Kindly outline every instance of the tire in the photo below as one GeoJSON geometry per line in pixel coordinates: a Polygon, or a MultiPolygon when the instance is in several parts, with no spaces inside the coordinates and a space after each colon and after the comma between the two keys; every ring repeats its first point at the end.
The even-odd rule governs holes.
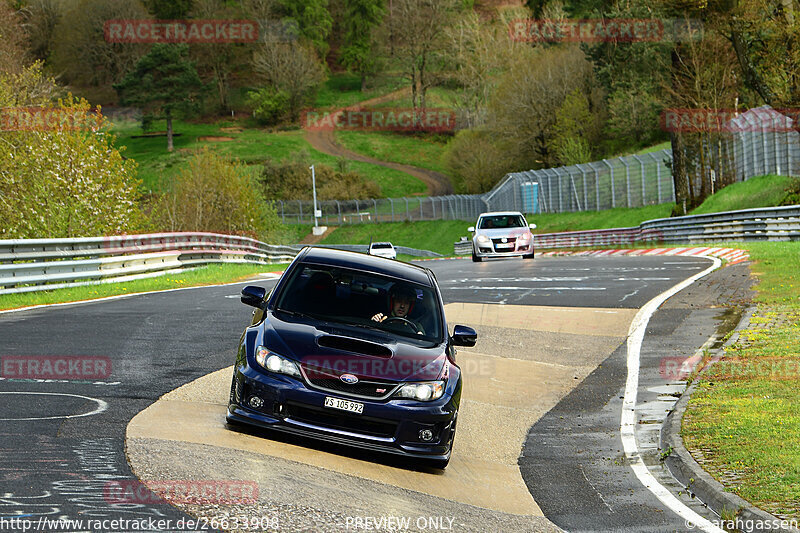
{"type": "Polygon", "coordinates": [[[534,259],[535,254],[533,251],[531,254],[525,255],[522,257],[525,259],[534,259]]]}
{"type": "Polygon", "coordinates": [[[472,257],[472,261],[475,262],[481,262],[482,260],[482,258],[476,255],[476,254],[473,248],[472,257]]]}

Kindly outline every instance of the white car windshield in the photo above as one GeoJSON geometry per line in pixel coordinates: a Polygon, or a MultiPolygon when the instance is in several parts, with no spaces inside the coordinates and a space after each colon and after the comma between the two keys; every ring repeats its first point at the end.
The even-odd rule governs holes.
{"type": "Polygon", "coordinates": [[[481,229],[494,229],[511,228],[526,227],[523,218],[519,215],[494,215],[492,216],[481,217],[478,228],[481,229]]]}

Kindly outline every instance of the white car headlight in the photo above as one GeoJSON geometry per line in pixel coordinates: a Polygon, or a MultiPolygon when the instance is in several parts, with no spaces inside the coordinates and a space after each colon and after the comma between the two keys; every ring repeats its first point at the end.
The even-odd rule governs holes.
{"type": "Polygon", "coordinates": [[[438,399],[443,395],[445,382],[443,381],[433,381],[429,382],[408,383],[403,385],[394,395],[395,397],[412,399],[420,401],[432,401],[438,399]]]}
{"type": "Polygon", "coordinates": [[[477,242],[482,243],[488,243],[491,241],[490,240],[487,236],[483,235],[478,235],[477,238],[477,242]]]}
{"type": "Polygon", "coordinates": [[[294,377],[301,378],[301,373],[296,363],[269,350],[265,346],[260,346],[256,349],[255,358],[258,364],[271,372],[289,375],[294,377]]]}
{"type": "Polygon", "coordinates": [[[525,233],[527,234],[522,234],[519,238],[520,241],[526,241],[530,240],[532,236],[530,233],[525,233]]]}

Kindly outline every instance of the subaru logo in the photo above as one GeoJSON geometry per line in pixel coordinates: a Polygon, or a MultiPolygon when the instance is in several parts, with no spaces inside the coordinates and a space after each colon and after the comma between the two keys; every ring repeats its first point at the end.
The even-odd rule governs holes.
{"type": "Polygon", "coordinates": [[[359,379],[354,375],[350,374],[344,374],[340,376],[340,380],[345,383],[350,384],[354,384],[358,383],[359,379]]]}

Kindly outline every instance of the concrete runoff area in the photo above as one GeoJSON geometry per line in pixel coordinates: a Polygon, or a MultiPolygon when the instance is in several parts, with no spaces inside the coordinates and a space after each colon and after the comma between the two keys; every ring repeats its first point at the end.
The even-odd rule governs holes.
{"type": "MultiPolygon", "coordinates": [[[[479,333],[476,348],[461,348],[456,358],[464,373],[462,404],[452,458],[447,470],[416,470],[392,460],[375,459],[376,454],[316,443],[310,439],[284,438],[266,430],[232,430],[224,423],[232,369],[226,368],[200,378],[166,394],[132,419],[127,428],[126,447],[132,469],[141,479],[250,479],[259,482],[261,506],[274,495],[275,483],[284,494],[288,485],[298,489],[283,496],[303,505],[325,502],[330,524],[291,525],[331,531],[344,529],[343,517],[358,513],[377,516],[400,512],[415,515],[444,511],[466,530],[502,529],[506,530],[549,531],[558,529],[544,518],[521,476],[518,461],[528,430],[622,344],[636,309],[575,308],[453,303],[446,306],[447,323],[473,326],[479,333]],[[560,346],[565,357],[554,356],[549,346],[560,346]],[[332,493],[351,494],[351,498],[332,498],[332,493]],[[233,456],[247,460],[245,469],[233,456]]],[[[219,512],[188,505],[183,510],[195,514],[219,512]]],[[[259,512],[255,503],[248,512],[259,512]]]]}

